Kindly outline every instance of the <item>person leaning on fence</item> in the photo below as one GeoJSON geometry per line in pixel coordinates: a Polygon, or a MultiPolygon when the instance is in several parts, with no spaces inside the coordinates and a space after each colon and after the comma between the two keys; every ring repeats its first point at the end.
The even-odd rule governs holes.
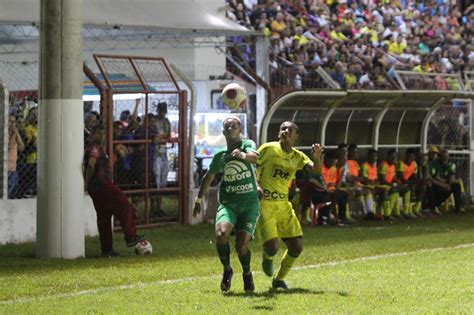
{"type": "Polygon", "coordinates": [[[104,257],[111,257],[119,255],[113,248],[112,215],[119,220],[125,239],[127,247],[135,246],[140,241],[146,238],[144,235],[137,235],[134,217],[134,208],[120,188],[113,183],[112,178],[111,162],[105,150],[106,132],[105,127],[98,125],[91,130],[90,140],[90,144],[86,149],[84,157],[83,165],[85,189],[91,197],[97,214],[97,222],[100,238],[101,252],[104,257]]]}
{"type": "MultiPolygon", "coordinates": [[[[155,177],[157,188],[165,188],[167,185],[167,179],[169,171],[169,165],[167,148],[166,146],[171,137],[171,125],[169,119],[166,117],[167,113],[167,102],[159,102],[157,106],[157,115],[155,116],[156,132],[154,140],[156,147],[153,164],[153,170],[155,177]]],[[[162,201],[161,197],[158,197],[156,211],[160,214],[164,214],[165,212],[162,208],[162,201]]]]}
{"type": "Polygon", "coordinates": [[[395,149],[391,149],[387,151],[387,156],[386,160],[381,163],[378,168],[378,175],[380,184],[380,188],[384,191],[381,195],[382,208],[384,219],[388,220],[392,220],[396,218],[400,218],[399,190],[397,183],[396,167],[397,159],[397,153],[395,149]]]}
{"type": "Polygon", "coordinates": [[[37,176],[38,138],[39,134],[38,129],[38,107],[34,107],[29,110],[24,131],[24,139],[25,147],[22,153],[24,156],[24,163],[19,164],[19,192],[18,190],[19,197],[32,196],[36,195],[37,176]]]}
{"type": "Polygon", "coordinates": [[[441,149],[438,159],[431,162],[429,166],[432,185],[428,189],[427,195],[429,207],[433,213],[440,214],[438,207],[449,198],[452,194],[454,198],[454,212],[460,212],[465,210],[461,208],[462,186],[456,179],[456,164],[452,161],[450,159],[447,149],[441,149]]]}
{"type": "Polygon", "coordinates": [[[16,196],[19,182],[19,178],[17,170],[17,165],[18,153],[24,151],[24,145],[23,141],[16,124],[16,117],[13,113],[9,115],[8,126],[8,198],[13,200],[16,196]]]}

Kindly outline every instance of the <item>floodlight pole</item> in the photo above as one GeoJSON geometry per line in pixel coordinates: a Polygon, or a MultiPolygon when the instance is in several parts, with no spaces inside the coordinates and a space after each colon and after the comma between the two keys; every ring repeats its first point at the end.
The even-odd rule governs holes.
{"type": "Polygon", "coordinates": [[[41,0],[40,9],[40,78],[38,157],[37,230],[36,256],[40,258],[76,258],[84,256],[84,186],[81,168],[83,155],[83,115],[82,88],[83,80],[82,65],[83,61],[82,24],[82,0],[41,0]]]}

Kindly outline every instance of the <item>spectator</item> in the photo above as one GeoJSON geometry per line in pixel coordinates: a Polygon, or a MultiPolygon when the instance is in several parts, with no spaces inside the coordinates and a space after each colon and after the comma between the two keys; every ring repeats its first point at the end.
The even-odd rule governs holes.
{"type": "Polygon", "coordinates": [[[100,116],[97,112],[93,111],[91,111],[85,115],[84,128],[84,143],[86,147],[89,140],[90,133],[93,128],[100,123],[100,116]]]}
{"type": "Polygon", "coordinates": [[[387,151],[387,159],[381,163],[378,170],[378,174],[379,180],[383,192],[384,193],[380,194],[383,211],[384,218],[387,220],[391,220],[395,219],[400,218],[399,190],[397,183],[396,167],[397,161],[397,153],[394,148],[387,151]]]}
{"type": "Polygon", "coordinates": [[[450,160],[448,151],[443,148],[440,152],[439,158],[433,161],[429,165],[430,175],[432,183],[427,192],[428,200],[428,204],[431,211],[436,214],[440,214],[438,207],[453,193],[454,199],[455,212],[461,212],[461,186],[456,180],[456,164],[450,160]]]}
{"type": "Polygon", "coordinates": [[[22,152],[24,149],[24,144],[16,123],[16,116],[10,113],[8,123],[9,123],[8,136],[8,198],[13,199],[17,196],[17,192],[19,183],[19,178],[17,170],[17,162],[18,152],[22,152]]]}
{"type": "Polygon", "coordinates": [[[167,113],[167,103],[165,102],[158,103],[156,121],[156,136],[155,134],[156,151],[154,165],[154,171],[156,178],[157,187],[161,188],[166,187],[167,183],[167,177],[169,170],[169,166],[167,150],[166,144],[171,140],[171,125],[169,119],[166,117],[167,113]]]}
{"type": "Polygon", "coordinates": [[[346,70],[342,62],[337,62],[335,65],[335,70],[331,72],[330,76],[331,74],[332,79],[338,83],[341,89],[346,89],[346,81],[345,76],[346,70]]]}
{"type": "MultiPolygon", "coordinates": [[[[171,139],[171,125],[169,119],[166,117],[167,113],[167,102],[159,102],[157,108],[158,112],[156,118],[156,133],[154,137],[154,142],[156,145],[156,150],[154,156],[153,173],[154,171],[157,188],[165,188],[167,185],[167,179],[169,171],[169,166],[168,155],[166,145],[171,139]]],[[[161,198],[158,199],[157,211],[162,212],[161,205],[161,198]]]]}
{"type": "Polygon", "coordinates": [[[24,131],[24,141],[25,147],[22,153],[24,154],[24,163],[19,164],[19,176],[20,180],[19,185],[19,197],[21,198],[25,196],[32,196],[36,195],[37,169],[37,163],[38,129],[37,125],[38,121],[38,108],[34,107],[29,110],[24,131]]]}
{"type": "MultiPolygon", "coordinates": [[[[308,52],[312,49],[317,50],[316,62],[330,74],[334,63],[340,61],[347,70],[351,63],[365,63],[364,71],[368,76],[375,70],[375,66],[381,66],[380,71],[388,81],[390,76],[385,76],[385,72],[393,73],[397,69],[423,72],[442,72],[444,67],[448,68],[447,73],[462,71],[471,66],[469,62],[474,58],[473,46],[464,44],[471,42],[473,29],[471,25],[474,15],[470,9],[461,14],[459,8],[454,5],[402,1],[398,2],[382,1],[375,3],[357,0],[348,2],[327,1],[328,8],[322,0],[305,2],[305,6],[289,2],[266,1],[264,5],[252,7],[257,16],[265,11],[263,26],[251,25],[256,29],[265,29],[266,25],[273,25],[272,30],[275,38],[280,37],[284,49],[272,49],[277,58],[306,63],[302,46],[306,46],[308,52]],[[374,51],[374,48],[384,48],[381,52],[374,51]]],[[[442,87],[444,82],[435,82],[433,78],[419,82],[406,82],[406,86],[417,89],[442,87]]],[[[323,87],[322,81],[313,79],[315,69],[307,69],[307,76],[312,79],[311,87],[323,87]]],[[[376,84],[375,88],[395,89],[394,81],[387,84],[376,84]]],[[[371,82],[364,77],[361,88],[371,88],[371,82]]],[[[454,82],[447,82],[450,89],[458,89],[459,85],[454,82]]],[[[281,70],[285,72],[284,65],[281,70]]]]}

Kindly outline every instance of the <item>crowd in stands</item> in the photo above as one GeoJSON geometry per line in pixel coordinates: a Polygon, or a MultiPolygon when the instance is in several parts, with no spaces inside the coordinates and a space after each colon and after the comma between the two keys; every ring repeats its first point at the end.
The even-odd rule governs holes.
{"type": "Polygon", "coordinates": [[[428,152],[417,156],[415,150],[411,148],[406,150],[404,156],[399,158],[399,154],[393,149],[388,150],[385,156],[380,158],[377,150],[370,149],[365,160],[359,161],[358,156],[357,145],[340,144],[338,149],[327,150],[324,154],[321,176],[302,171],[298,173],[292,190],[291,199],[296,209],[299,209],[301,221],[309,220],[321,225],[335,225],[344,226],[351,223],[358,217],[368,220],[384,220],[392,222],[401,219],[411,219],[441,215],[445,211],[452,210],[457,213],[465,211],[469,206],[469,199],[465,193],[462,181],[456,177],[456,163],[450,159],[448,150],[432,146],[428,152]]]}
{"type": "MultiPolygon", "coordinates": [[[[270,38],[269,56],[272,88],[290,84],[296,89],[320,86],[315,68],[322,67],[342,89],[396,89],[400,88],[395,78],[394,70],[404,70],[423,73],[451,74],[461,72],[469,72],[474,70],[474,5],[458,5],[462,1],[449,0],[271,0],[227,0],[227,16],[250,29],[260,31],[270,38]]],[[[435,75],[431,80],[417,80],[409,83],[413,89],[460,89],[457,81],[451,76],[435,75]]],[[[240,38],[234,38],[240,57],[245,64],[252,65],[255,61],[255,51],[240,38]]]]}
{"type": "MultiPolygon", "coordinates": [[[[120,141],[135,140],[143,140],[143,143],[131,144],[115,144],[111,161],[114,166],[114,179],[117,184],[125,188],[136,187],[144,187],[144,143],[148,141],[149,186],[162,188],[167,186],[168,164],[166,144],[171,141],[171,128],[169,120],[166,116],[167,110],[167,104],[163,102],[155,104],[156,112],[147,114],[147,123],[138,115],[140,100],[136,100],[133,112],[126,110],[122,111],[119,120],[113,122],[113,138],[120,141]]],[[[38,106],[36,101],[26,98],[18,103],[12,98],[12,104],[9,109],[8,128],[8,199],[18,199],[32,197],[37,194],[37,176],[38,140],[39,136],[38,129],[38,106]]],[[[104,123],[99,113],[93,110],[91,105],[86,102],[84,109],[84,144],[86,148],[90,143],[90,133],[96,126],[104,123]]]]}

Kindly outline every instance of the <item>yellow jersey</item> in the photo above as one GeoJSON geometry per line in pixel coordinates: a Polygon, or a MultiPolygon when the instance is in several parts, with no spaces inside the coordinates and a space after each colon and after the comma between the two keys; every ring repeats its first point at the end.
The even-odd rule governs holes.
{"type": "Polygon", "coordinates": [[[304,166],[312,162],[306,154],[294,148],[289,152],[285,152],[282,148],[279,142],[271,142],[261,145],[258,150],[257,173],[257,179],[264,194],[263,199],[273,201],[288,201],[288,192],[290,182],[295,178],[295,174],[297,170],[304,168],[304,166]]]}

